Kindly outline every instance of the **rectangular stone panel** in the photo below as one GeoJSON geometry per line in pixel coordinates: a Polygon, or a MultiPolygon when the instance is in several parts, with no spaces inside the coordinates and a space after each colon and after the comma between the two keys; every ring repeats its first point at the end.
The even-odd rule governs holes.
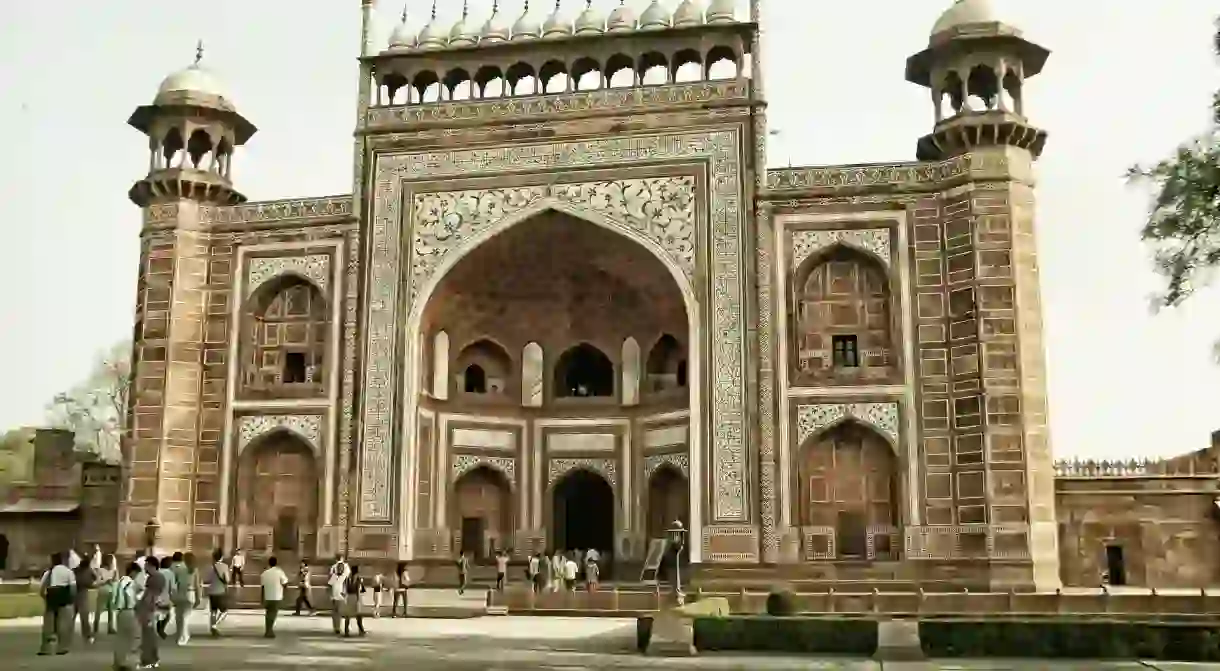
{"type": "Polygon", "coordinates": [[[452,446],[500,449],[512,449],[515,445],[514,435],[511,431],[501,430],[458,428],[452,432],[452,446]]]}
{"type": "Polygon", "coordinates": [[[613,452],[616,448],[616,436],[612,434],[552,433],[547,435],[546,442],[548,452],[613,452]]]}
{"type": "Polygon", "coordinates": [[[677,425],[647,430],[645,433],[644,440],[644,444],[646,448],[654,448],[687,444],[689,429],[687,425],[677,425]]]}

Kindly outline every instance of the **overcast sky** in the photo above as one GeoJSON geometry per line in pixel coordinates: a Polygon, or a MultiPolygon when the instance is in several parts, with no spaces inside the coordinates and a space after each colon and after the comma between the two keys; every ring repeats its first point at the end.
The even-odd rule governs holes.
{"type": "MultiPolygon", "coordinates": [[[[63,2],[6,2],[0,10],[0,126],[6,130],[0,173],[0,221],[6,238],[0,272],[0,373],[0,428],[41,421],[46,400],[85,375],[98,351],[130,334],[137,272],[139,213],[125,193],[147,168],[146,140],[124,122],[135,106],[149,102],[163,76],[190,63],[199,37],[207,42],[206,62],[228,83],[241,110],[261,131],[234,160],[235,185],[254,200],[349,192],[359,27],[359,0],[209,0],[205,6],[183,0],[70,0],[63,2]]],[[[1049,352],[1054,449],[1060,454],[1096,457],[1161,456],[1202,448],[1219,425],[1220,369],[1210,362],[1211,342],[1220,335],[1220,292],[1202,293],[1185,308],[1153,316],[1147,298],[1158,285],[1138,236],[1148,195],[1126,187],[1121,175],[1129,163],[1159,159],[1181,141],[1206,129],[1209,93],[1220,81],[1210,46],[1215,0],[1140,2],[996,0],[1000,14],[1053,52],[1044,73],[1028,84],[1026,113],[1051,135],[1039,167],[1038,218],[1049,352]]],[[[916,139],[930,129],[932,113],[925,90],[903,81],[904,58],[925,46],[928,30],[949,0],[767,1],[765,67],[772,127],[783,130],[770,149],[771,166],[912,160],[916,139]]],[[[403,7],[380,1],[377,44],[383,44],[403,7]]],[[[441,0],[441,17],[458,18],[461,2],[441,0]]],[[[431,0],[409,2],[415,20],[425,19],[431,0]]],[[[471,13],[486,17],[491,0],[471,0],[471,13]]],[[[502,10],[518,14],[522,0],[503,0],[502,10]]],[[[583,8],[581,0],[563,0],[570,13],[583,8]]],[[[545,11],[551,3],[535,1],[535,11],[545,11]]],[[[608,10],[618,0],[596,0],[608,10]]],[[[640,10],[648,0],[628,0],[640,10]]]]}

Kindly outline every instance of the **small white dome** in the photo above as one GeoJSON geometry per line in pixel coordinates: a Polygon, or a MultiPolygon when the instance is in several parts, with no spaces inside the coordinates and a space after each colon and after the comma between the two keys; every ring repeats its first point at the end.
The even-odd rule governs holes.
{"type": "Polygon", "coordinates": [[[735,0],[712,0],[706,12],[706,23],[712,25],[730,23],[736,22],[736,4],[735,0]]]}
{"type": "Polygon", "coordinates": [[[967,25],[993,23],[997,21],[995,13],[990,0],[956,0],[954,4],[943,13],[932,28],[931,35],[935,36],[943,32],[967,25]]]}
{"type": "Polygon", "coordinates": [[[704,19],[704,11],[697,0],[683,0],[674,13],[673,17],[672,26],[676,28],[686,28],[701,25],[704,19]]]}
{"type": "Polygon", "coordinates": [[[564,17],[562,13],[561,0],[557,0],[555,11],[547,18],[542,27],[542,38],[559,38],[571,36],[574,31],[572,21],[564,17]]]}
{"type": "Polygon", "coordinates": [[[154,104],[166,104],[174,102],[181,102],[186,99],[209,106],[214,105],[220,108],[232,111],[234,108],[228,94],[227,89],[213,73],[202,65],[203,46],[201,41],[197,47],[195,60],[193,64],[169,75],[163,79],[154,98],[154,104]]]}
{"type": "Polygon", "coordinates": [[[411,30],[408,24],[408,19],[407,12],[404,8],[401,21],[395,28],[392,33],[389,42],[388,48],[392,50],[409,50],[417,48],[418,44],[417,34],[411,30]]]}
{"type": "Polygon", "coordinates": [[[640,17],[639,30],[661,30],[671,28],[671,14],[660,4],[659,0],[653,0],[640,17]]]}
{"type": "Polygon", "coordinates": [[[606,29],[606,18],[592,7],[592,0],[586,0],[586,8],[577,18],[575,24],[575,35],[587,35],[604,33],[606,29]]]}
{"type": "Polygon", "coordinates": [[[493,3],[493,9],[492,14],[484,25],[481,34],[481,42],[494,43],[508,41],[512,34],[512,27],[507,16],[501,13],[498,6],[498,1],[493,3]]]}
{"type": "Polygon", "coordinates": [[[511,39],[514,41],[540,38],[542,31],[541,26],[535,17],[531,14],[528,0],[526,0],[521,16],[518,18],[512,29],[511,39]]]}
{"type": "Polygon", "coordinates": [[[449,38],[448,33],[442,24],[437,20],[435,3],[434,3],[430,20],[420,33],[417,42],[419,48],[429,50],[444,48],[448,44],[449,38]]]}
{"type": "Polygon", "coordinates": [[[631,8],[625,5],[625,0],[620,0],[620,6],[617,7],[610,13],[607,25],[607,31],[613,33],[633,31],[637,26],[637,18],[631,8]]]}
{"type": "Polygon", "coordinates": [[[448,46],[457,47],[473,46],[478,43],[482,27],[480,26],[470,17],[469,12],[468,2],[463,3],[463,11],[461,19],[453,26],[449,34],[448,46]]]}

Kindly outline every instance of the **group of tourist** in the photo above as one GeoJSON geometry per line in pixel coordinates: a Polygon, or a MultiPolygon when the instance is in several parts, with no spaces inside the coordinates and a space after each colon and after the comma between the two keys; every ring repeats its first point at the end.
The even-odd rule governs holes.
{"type": "MultiPolygon", "coordinates": [[[[213,551],[210,567],[200,568],[193,553],[177,552],[162,558],[141,552],[121,571],[114,555],[104,557],[97,547],[84,558],[74,551],[51,555],[49,569],[40,577],[40,593],[45,602],[40,655],[69,654],[78,614],[82,639],[94,644],[104,614],[107,633],[113,636],[114,669],[137,669],[132,659],[138,649],[138,669],[159,668],[160,642],[169,638],[171,627],[178,646],[190,643],[190,614],[207,600],[209,633],[217,637],[228,614],[231,587],[244,587],[245,560],[240,550],[234,553],[227,565],[222,550],[213,551]]],[[[405,562],[399,564],[391,586],[378,574],[367,582],[357,566],[338,555],[328,571],[326,587],[335,635],[351,636],[352,619],[360,636],[365,635],[363,597],[371,591],[374,617],[380,617],[383,592],[394,592],[389,616],[407,615],[407,588],[411,581],[405,562]]],[[[260,576],[261,600],[264,612],[264,637],[275,638],[275,624],[290,581],[274,556],[260,576]]],[[[294,606],[295,614],[316,613],[311,597],[311,571],[308,563],[302,560],[298,575],[298,592],[294,606]]]]}
{"type": "MultiPolygon", "coordinates": [[[[530,556],[526,568],[526,578],[533,591],[558,591],[562,589],[574,592],[582,579],[588,591],[596,591],[600,581],[600,554],[596,549],[564,551],[557,550],[548,556],[538,552],[530,556]]],[[[494,556],[496,568],[496,591],[503,591],[508,581],[509,552],[499,549],[494,556]]],[[[463,552],[457,561],[459,583],[458,592],[463,595],[468,585],[472,564],[471,552],[463,552]]]]}

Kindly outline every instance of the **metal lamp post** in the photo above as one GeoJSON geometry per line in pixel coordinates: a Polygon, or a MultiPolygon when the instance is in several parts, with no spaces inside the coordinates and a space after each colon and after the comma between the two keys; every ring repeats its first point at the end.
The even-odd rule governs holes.
{"type": "Polygon", "coordinates": [[[679,606],[684,605],[685,601],[685,596],[683,592],[680,569],[681,559],[681,554],[686,542],[687,531],[681,521],[676,520],[667,531],[669,542],[674,549],[675,563],[675,571],[674,576],[676,601],[679,606]]]}

